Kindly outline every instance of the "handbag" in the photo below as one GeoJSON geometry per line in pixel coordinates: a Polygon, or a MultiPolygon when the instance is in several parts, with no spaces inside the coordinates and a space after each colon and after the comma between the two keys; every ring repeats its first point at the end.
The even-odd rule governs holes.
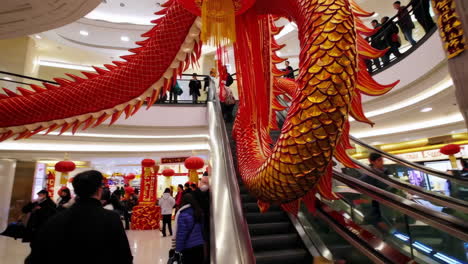
{"type": "Polygon", "coordinates": [[[182,253],[178,252],[177,252],[173,249],[172,248],[169,252],[169,258],[167,264],[183,264],[183,257],[182,253]]]}

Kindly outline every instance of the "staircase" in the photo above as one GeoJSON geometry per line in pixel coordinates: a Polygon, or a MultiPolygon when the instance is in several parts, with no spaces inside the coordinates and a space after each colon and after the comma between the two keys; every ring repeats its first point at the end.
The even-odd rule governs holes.
{"type": "MultiPolygon", "coordinates": [[[[312,257],[304,246],[301,239],[297,233],[288,216],[279,206],[271,206],[267,213],[260,213],[256,198],[250,195],[238,176],[238,178],[244,214],[249,227],[249,231],[257,264],[311,264],[313,260],[312,257]]],[[[232,134],[232,123],[227,123],[226,127],[230,140],[234,163],[237,169],[237,158],[235,144],[230,135],[232,134]]]]}

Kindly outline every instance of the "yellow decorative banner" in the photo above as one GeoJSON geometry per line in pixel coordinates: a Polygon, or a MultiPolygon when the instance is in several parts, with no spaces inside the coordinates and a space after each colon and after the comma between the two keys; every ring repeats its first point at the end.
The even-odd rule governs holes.
{"type": "Polygon", "coordinates": [[[439,16],[438,20],[438,24],[441,37],[444,43],[444,47],[448,54],[448,58],[450,59],[458,55],[464,51],[466,47],[465,41],[464,34],[461,21],[456,11],[456,7],[455,0],[432,0],[433,7],[435,11],[439,16]]]}

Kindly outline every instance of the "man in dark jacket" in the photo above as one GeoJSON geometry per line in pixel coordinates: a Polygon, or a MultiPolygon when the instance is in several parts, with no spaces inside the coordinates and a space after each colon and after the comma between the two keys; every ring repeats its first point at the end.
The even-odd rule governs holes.
{"type": "Polygon", "coordinates": [[[424,29],[426,33],[426,34],[430,32],[433,27],[435,27],[435,24],[430,14],[430,0],[413,0],[409,3],[413,6],[414,14],[417,20],[424,29]]]}
{"type": "MultiPolygon", "coordinates": [[[[378,201],[372,200],[371,206],[372,206],[370,214],[366,215],[365,221],[369,222],[380,228],[385,228],[385,225],[383,221],[380,205],[378,201]]],[[[387,176],[388,172],[384,166],[384,161],[382,155],[376,153],[370,153],[369,158],[370,167],[378,173],[383,176],[383,175],[387,176]]],[[[375,178],[367,175],[364,175],[361,180],[371,185],[385,190],[389,188],[389,186],[375,178]]]]}
{"type": "Polygon", "coordinates": [[[76,202],[71,208],[56,215],[49,220],[39,232],[32,244],[32,251],[30,256],[28,257],[31,264],[57,264],[66,262],[68,264],[100,264],[104,263],[121,264],[132,264],[133,258],[130,249],[128,240],[118,214],[112,211],[104,209],[101,204],[100,199],[102,192],[102,183],[103,177],[101,173],[97,171],[87,171],[81,173],[74,177],[73,185],[74,190],[78,197],[76,202]]]}
{"type": "Polygon", "coordinates": [[[398,19],[398,24],[404,35],[406,40],[413,46],[416,45],[416,41],[413,39],[412,35],[412,31],[415,27],[414,23],[412,21],[411,16],[408,11],[406,7],[407,6],[401,6],[401,2],[400,1],[396,1],[393,5],[394,9],[395,9],[399,12],[397,13],[398,19]]]}
{"type": "Polygon", "coordinates": [[[395,57],[399,57],[402,55],[399,50],[400,45],[398,33],[399,33],[398,27],[389,19],[390,18],[386,16],[381,19],[382,28],[381,31],[384,32],[384,40],[383,45],[385,45],[385,48],[389,47],[389,49],[386,54],[382,57],[382,61],[384,66],[388,65],[390,61],[390,56],[392,53],[395,57]]]}
{"type": "MultiPolygon", "coordinates": [[[[374,29],[373,33],[369,38],[372,47],[379,50],[383,50],[387,48],[385,43],[384,36],[384,32],[381,31],[382,27],[382,25],[378,22],[379,21],[375,19],[371,21],[371,23],[374,29]]],[[[380,58],[376,58],[372,60],[374,65],[379,69],[383,66],[381,66],[380,58]]],[[[368,66],[368,70],[369,72],[372,70],[370,60],[367,61],[368,66]]]]}
{"type": "Polygon", "coordinates": [[[192,101],[195,105],[198,101],[198,97],[202,94],[200,94],[201,87],[201,83],[197,78],[197,73],[193,73],[192,76],[192,80],[190,80],[189,85],[189,93],[192,97],[192,101]]]}
{"type": "Polygon", "coordinates": [[[291,79],[295,79],[294,72],[293,68],[290,66],[290,62],[289,61],[285,61],[285,65],[286,67],[283,71],[287,72],[286,73],[283,77],[291,79]]]}
{"type": "Polygon", "coordinates": [[[46,190],[42,190],[37,193],[38,197],[36,201],[30,203],[23,207],[22,212],[26,214],[30,213],[25,232],[23,239],[23,242],[31,242],[35,237],[38,231],[47,221],[51,217],[56,213],[56,204],[51,200],[47,191],[46,190]]]}

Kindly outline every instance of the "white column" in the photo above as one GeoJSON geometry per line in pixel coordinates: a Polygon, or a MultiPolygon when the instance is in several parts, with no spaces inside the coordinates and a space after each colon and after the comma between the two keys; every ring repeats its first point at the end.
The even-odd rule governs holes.
{"type": "Polygon", "coordinates": [[[0,159],[0,232],[6,229],[8,223],[8,219],[12,192],[14,180],[16,165],[16,161],[7,159],[0,159]]]}

